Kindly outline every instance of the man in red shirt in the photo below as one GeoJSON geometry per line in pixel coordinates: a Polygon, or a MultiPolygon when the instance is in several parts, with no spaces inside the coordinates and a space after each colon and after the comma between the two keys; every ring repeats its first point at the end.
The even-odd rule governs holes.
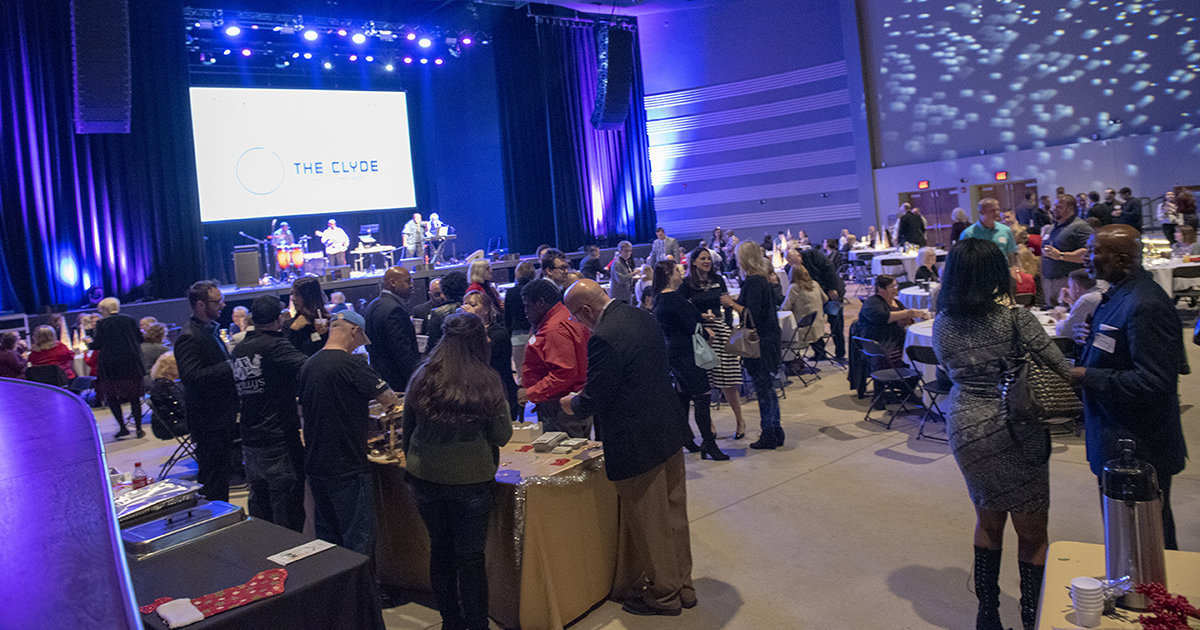
{"type": "Polygon", "coordinates": [[[559,402],[565,395],[582,390],[587,378],[587,348],[590,332],[572,317],[562,301],[560,290],[548,279],[538,279],[526,285],[521,295],[529,321],[535,331],[528,344],[522,369],[522,382],[526,388],[527,399],[535,404],[535,409],[544,431],[563,431],[573,438],[591,438],[592,417],[573,416],[564,412],[559,402]]]}

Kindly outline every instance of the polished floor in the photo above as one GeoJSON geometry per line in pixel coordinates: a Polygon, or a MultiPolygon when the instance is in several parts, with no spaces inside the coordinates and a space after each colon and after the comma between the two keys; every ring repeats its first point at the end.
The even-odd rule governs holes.
{"type": "MultiPolygon", "coordinates": [[[[914,418],[899,418],[891,431],[862,420],[867,405],[850,391],[843,371],[824,370],[823,379],[806,388],[793,380],[781,405],[787,445],[776,451],[748,450],[759,414],[753,402],[744,409],[751,432],[741,441],[730,440],[735,423],[728,405],[714,413],[722,448],[733,457],[727,462],[700,461],[699,455],[687,455],[689,510],[698,606],[674,618],[632,616],[611,601],[602,604],[572,626],[581,630],[884,628],[895,629],[940,628],[960,630],[973,627],[975,601],[971,584],[973,511],[954,459],[944,444],[917,439],[914,418]]],[[[1057,434],[1053,440],[1050,540],[1104,541],[1095,479],[1087,467],[1082,438],[1057,434]]],[[[1174,481],[1173,500],[1181,549],[1200,552],[1200,467],[1194,462],[1174,481]]],[[[156,468],[171,450],[152,437],[111,443],[115,426],[108,412],[97,413],[111,463],[126,470],[136,458],[156,468]]],[[[1200,348],[1189,343],[1188,352],[1195,374],[1181,378],[1184,428],[1191,453],[1200,453],[1200,348]]],[[[439,628],[439,617],[428,595],[410,594],[412,601],[384,612],[388,628],[400,630],[439,628]]],[[[1010,526],[1004,555],[1001,611],[1006,627],[1019,627],[1016,540],[1010,526]]],[[[245,492],[235,493],[234,502],[245,503],[245,492]]]]}

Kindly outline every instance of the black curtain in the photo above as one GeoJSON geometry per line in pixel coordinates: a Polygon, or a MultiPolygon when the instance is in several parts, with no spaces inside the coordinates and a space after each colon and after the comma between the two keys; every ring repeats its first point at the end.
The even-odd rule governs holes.
{"type": "Polygon", "coordinates": [[[596,96],[598,71],[595,25],[585,22],[533,16],[514,10],[499,20],[494,38],[509,232],[512,251],[530,252],[544,242],[569,251],[592,241],[614,246],[621,238],[641,242],[652,239],[655,222],[646,130],[640,50],[634,37],[633,87],[630,96],[630,114],[622,130],[598,131],[589,124],[596,96]]]}
{"type": "Polygon", "coordinates": [[[73,83],[70,3],[65,0],[7,0],[0,4],[0,256],[0,310],[34,312],[48,304],[80,305],[89,286],[101,286],[107,294],[131,299],[180,296],[202,273],[202,248],[192,144],[184,29],[177,1],[129,2],[133,93],[132,133],[76,135],[73,129],[73,83]]]}

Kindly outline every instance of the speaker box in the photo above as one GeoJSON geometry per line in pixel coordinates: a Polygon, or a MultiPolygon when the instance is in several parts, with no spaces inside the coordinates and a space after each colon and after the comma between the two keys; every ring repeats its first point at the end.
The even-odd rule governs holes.
{"type": "Polygon", "coordinates": [[[350,265],[344,265],[340,266],[329,266],[325,267],[325,277],[326,281],[333,281],[350,279],[350,265]]]}
{"type": "Polygon", "coordinates": [[[234,261],[236,285],[239,288],[254,287],[258,286],[260,267],[260,253],[257,245],[247,245],[234,247],[234,261]]]}
{"type": "Polygon", "coordinates": [[[76,134],[101,133],[129,133],[131,125],[131,83],[129,13],[128,0],[71,0],[74,85],[74,121],[76,134]]]}
{"type": "Polygon", "coordinates": [[[600,30],[597,36],[599,67],[597,97],[591,120],[593,127],[600,130],[622,129],[629,112],[630,96],[633,74],[633,33],[616,26],[611,26],[600,30]]]}

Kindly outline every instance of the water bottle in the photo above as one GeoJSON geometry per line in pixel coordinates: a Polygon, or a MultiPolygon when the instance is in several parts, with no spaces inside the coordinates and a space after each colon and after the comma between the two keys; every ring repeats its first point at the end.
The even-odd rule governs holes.
{"type": "Polygon", "coordinates": [[[143,468],[141,462],[137,462],[132,476],[132,489],[135,490],[147,486],[149,483],[149,479],[147,473],[143,468]]]}
{"type": "MultiPolygon", "coordinates": [[[[1106,572],[1109,581],[1128,577],[1132,584],[1155,582],[1166,585],[1166,577],[1161,495],[1153,466],[1134,457],[1135,442],[1124,438],[1118,442],[1123,453],[1121,457],[1107,462],[1102,472],[1103,511],[1105,532],[1106,572]]],[[[1118,598],[1117,606],[1137,611],[1145,610],[1151,602],[1146,596],[1135,592],[1130,592],[1118,598]]]]}

